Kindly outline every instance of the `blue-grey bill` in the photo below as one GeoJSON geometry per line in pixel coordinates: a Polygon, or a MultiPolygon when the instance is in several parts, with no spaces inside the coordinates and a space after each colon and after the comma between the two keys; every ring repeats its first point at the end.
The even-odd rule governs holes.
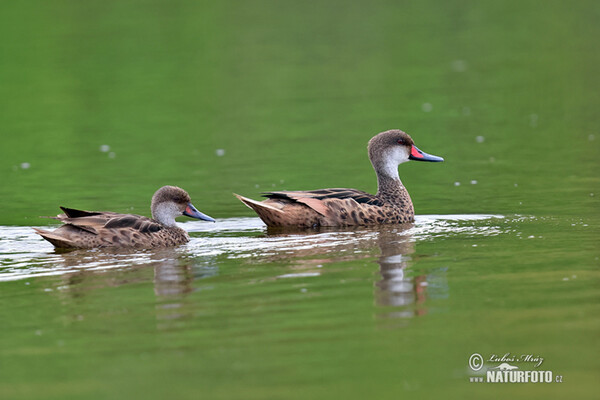
{"type": "Polygon", "coordinates": [[[415,146],[413,145],[411,149],[411,153],[409,157],[409,159],[419,161],[440,162],[444,161],[445,160],[441,157],[440,157],[426,153],[422,151],[415,146]]]}
{"type": "Polygon", "coordinates": [[[190,203],[189,202],[183,214],[189,217],[198,219],[213,222],[217,222],[213,218],[199,211],[190,203]]]}

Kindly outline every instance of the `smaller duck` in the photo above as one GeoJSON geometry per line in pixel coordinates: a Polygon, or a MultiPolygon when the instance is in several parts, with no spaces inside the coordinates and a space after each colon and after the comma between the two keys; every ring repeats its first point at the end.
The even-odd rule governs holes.
{"type": "Polygon", "coordinates": [[[190,196],[185,190],[174,186],[164,186],[155,192],[152,198],[151,206],[152,218],[131,214],[123,214],[111,212],[93,212],[61,207],[64,213],[52,218],[60,221],[65,224],[53,231],[34,228],[37,233],[57,248],[66,249],[85,249],[109,247],[128,248],[149,248],[174,246],[187,243],[189,239],[187,232],[176,225],[175,218],[184,215],[189,217],[207,221],[215,222],[215,220],[199,211],[192,205],[190,196]]]}

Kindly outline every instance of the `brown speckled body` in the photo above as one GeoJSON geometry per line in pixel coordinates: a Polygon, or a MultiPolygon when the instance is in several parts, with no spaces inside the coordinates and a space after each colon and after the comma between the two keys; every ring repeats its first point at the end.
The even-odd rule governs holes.
{"type": "Polygon", "coordinates": [[[239,199],[251,208],[256,211],[260,218],[270,227],[282,227],[291,226],[300,227],[372,225],[405,223],[414,221],[414,209],[409,195],[403,185],[399,184],[390,187],[385,191],[374,196],[364,192],[352,189],[326,189],[314,191],[280,192],[269,192],[264,195],[270,198],[262,202],[257,202],[238,195],[239,199]],[[323,191],[329,191],[329,197],[324,197],[323,191]]]}
{"type": "Polygon", "coordinates": [[[268,200],[260,202],[238,195],[235,196],[249,207],[253,209],[269,227],[300,227],[376,225],[414,222],[414,207],[408,192],[396,174],[398,164],[408,160],[414,142],[405,132],[394,130],[380,133],[369,142],[369,157],[376,172],[378,181],[378,191],[375,196],[355,189],[326,189],[307,191],[283,191],[262,193],[268,200]],[[407,150],[397,150],[396,147],[400,147],[407,150]]]}

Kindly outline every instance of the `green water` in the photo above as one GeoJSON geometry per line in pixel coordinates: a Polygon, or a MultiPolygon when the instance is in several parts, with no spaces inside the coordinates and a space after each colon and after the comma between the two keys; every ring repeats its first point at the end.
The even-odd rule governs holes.
{"type": "Polygon", "coordinates": [[[598,394],[599,352],[600,117],[599,5],[592,1],[299,2],[277,1],[64,1],[3,2],[0,6],[0,117],[2,136],[0,151],[0,397],[9,399],[124,398],[278,399],[283,398],[592,398],[598,394]],[[400,166],[400,176],[410,192],[418,218],[414,226],[272,235],[231,193],[257,198],[262,190],[349,187],[375,192],[376,180],[366,154],[366,143],[375,133],[392,128],[407,130],[421,150],[446,158],[445,164],[411,163],[400,166]],[[191,231],[191,244],[170,250],[127,252],[89,251],[57,254],[29,228],[52,223],[37,216],[57,214],[59,206],[148,214],[151,193],[167,183],[186,188],[198,209],[218,219],[218,224],[187,222],[181,225],[191,231]],[[542,369],[564,377],[563,383],[539,384],[470,383],[469,356],[510,353],[543,356],[542,369]]]}

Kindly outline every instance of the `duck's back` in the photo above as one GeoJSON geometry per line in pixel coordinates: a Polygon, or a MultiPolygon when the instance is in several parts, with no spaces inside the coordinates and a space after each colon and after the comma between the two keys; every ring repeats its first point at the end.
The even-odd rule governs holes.
{"type": "Polygon", "coordinates": [[[110,212],[93,212],[60,207],[65,212],[54,218],[65,224],[52,232],[36,228],[37,233],[50,242],[57,248],[93,248],[102,247],[145,248],[169,246],[187,243],[190,239],[185,231],[178,227],[167,227],[150,218],[132,214],[122,214],[110,212]]]}

